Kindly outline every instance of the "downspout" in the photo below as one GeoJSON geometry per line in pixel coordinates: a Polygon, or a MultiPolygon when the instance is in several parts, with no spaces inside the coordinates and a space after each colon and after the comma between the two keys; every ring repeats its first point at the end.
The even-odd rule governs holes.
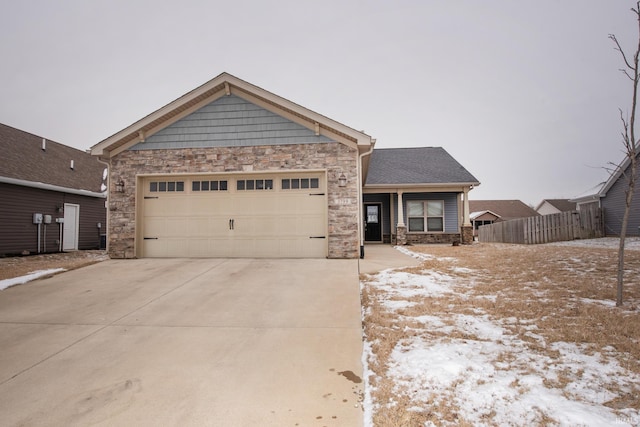
{"type": "Polygon", "coordinates": [[[107,170],[107,177],[105,185],[106,185],[106,192],[107,196],[105,209],[106,213],[105,217],[106,221],[105,226],[105,233],[106,237],[105,242],[105,249],[108,254],[109,248],[109,242],[110,220],[109,210],[110,202],[110,189],[111,167],[111,163],[110,158],[108,162],[103,160],[99,157],[97,157],[98,162],[106,166],[107,170]]]}
{"type": "Polygon", "coordinates": [[[366,152],[360,154],[358,160],[357,168],[358,182],[358,232],[360,244],[360,259],[364,258],[364,234],[362,229],[363,221],[363,188],[364,182],[362,182],[362,159],[366,156],[371,154],[374,149],[375,143],[375,139],[372,139],[370,149],[366,152]]]}

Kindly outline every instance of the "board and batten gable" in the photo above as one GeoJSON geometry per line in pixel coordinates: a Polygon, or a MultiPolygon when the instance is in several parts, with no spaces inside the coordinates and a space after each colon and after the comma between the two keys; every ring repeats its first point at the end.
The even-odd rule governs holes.
{"type": "Polygon", "coordinates": [[[359,254],[358,227],[358,203],[359,185],[357,177],[358,148],[332,139],[240,97],[232,94],[217,99],[146,137],[141,141],[111,157],[111,175],[127,183],[125,193],[116,192],[113,181],[111,186],[109,252],[113,258],[129,258],[145,255],[141,251],[141,242],[144,237],[135,228],[141,228],[140,218],[135,211],[142,206],[143,193],[139,187],[144,177],[167,175],[182,176],[205,175],[228,176],[230,180],[242,174],[280,174],[305,171],[322,171],[326,179],[326,193],[321,195],[326,198],[326,256],[330,258],[357,258],[359,254]],[[346,187],[339,186],[339,177],[344,173],[348,177],[346,187]]]}
{"type": "Polygon", "coordinates": [[[211,147],[230,147],[270,145],[283,145],[313,143],[332,142],[332,140],[323,135],[317,135],[311,130],[305,127],[234,95],[229,95],[220,98],[150,136],[144,141],[133,146],[129,150],[186,148],[211,147]]]}

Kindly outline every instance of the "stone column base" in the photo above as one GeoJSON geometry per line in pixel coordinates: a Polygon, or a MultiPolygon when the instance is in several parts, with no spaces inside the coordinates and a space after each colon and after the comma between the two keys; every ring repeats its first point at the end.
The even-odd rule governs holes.
{"type": "Polygon", "coordinates": [[[472,244],[473,242],[473,227],[471,226],[462,226],[461,229],[461,236],[462,244],[472,244]]]}
{"type": "Polygon", "coordinates": [[[397,245],[405,245],[407,244],[406,233],[406,226],[397,226],[397,245]]]}

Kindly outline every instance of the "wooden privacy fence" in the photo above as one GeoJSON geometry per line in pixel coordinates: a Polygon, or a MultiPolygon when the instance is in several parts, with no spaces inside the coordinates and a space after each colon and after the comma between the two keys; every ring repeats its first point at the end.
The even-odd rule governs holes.
{"type": "Polygon", "coordinates": [[[537,244],[578,239],[590,239],[604,236],[603,216],[601,208],[593,208],[588,210],[565,212],[554,214],[510,220],[478,227],[478,237],[480,242],[495,242],[525,244],[537,244]]]}

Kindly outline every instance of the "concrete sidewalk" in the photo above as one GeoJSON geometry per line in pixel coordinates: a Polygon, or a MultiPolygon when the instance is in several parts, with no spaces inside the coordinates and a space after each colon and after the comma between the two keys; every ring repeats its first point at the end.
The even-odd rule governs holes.
{"type": "Polygon", "coordinates": [[[107,261],[0,292],[0,405],[3,425],[60,425],[267,426],[295,425],[362,426],[362,410],[359,400],[363,390],[361,360],[362,342],[357,260],[143,259],[107,261]]]}
{"type": "Polygon", "coordinates": [[[393,268],[411,267],[420,265],[420,261],[399,251],[390,245],[382,244],[371,244],[365,246],[365,257],[359,260],[359,272],[367,274],[375,273],[386,269],[393,268]]]}

